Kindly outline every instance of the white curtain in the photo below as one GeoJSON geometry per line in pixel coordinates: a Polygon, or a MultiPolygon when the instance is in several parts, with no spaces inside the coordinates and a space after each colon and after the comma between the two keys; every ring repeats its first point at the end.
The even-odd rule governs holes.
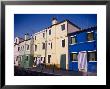
{"type": "Polygon", "coordinates": [[[79,52],[78,57],[78,67],[79,71],[87,72],[87,52],[79,52]]]}

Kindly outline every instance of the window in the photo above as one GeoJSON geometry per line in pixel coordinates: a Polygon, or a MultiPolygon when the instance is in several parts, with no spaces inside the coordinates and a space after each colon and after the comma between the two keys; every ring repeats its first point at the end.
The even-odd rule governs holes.
{"type": "Polygon", "coordinates": [[[27,50],[29,50],[29,45],[27,45],[27,50]]]}
{"type": "Polygon", "coordinates": [[[37,45],[35,45],[35,52],[37,49],[37,45]]]}
{"type": "Polygon", "coordinates": [[[51,28],[49,31],[49,35],[51,35],[51,28]]]}
{"type": "Polygon", "coordinates": [[[36,37],[35,35],[35,39],[36,41],[36,37]]]}
{"type": "Polygon", "coordinates": [[[20,47],[18,47],[18,51],[20,51],[20,47]]]}
{"type": "Polygon", "coordinates": [[[78,61],[77,57],[78,55],[78,53],[70,53],[70,60],[73,61],[78,61]]]}
{"type": "Polygon", "coordinates": [[[24,50],[24,46],[21,46],[21,50],[24,50]]]}
{"type": "Polygon", "coordinates": [[[87,32],[87,39],[88,41],[92,41],[94,39],[93,34],[93,32],[89,32],[88,34],[87,32]]]}
{"type": "Polygon", "coordinates": [[[43,39],[45,37],[45,33],[43,33],[43,39]]]}
{"type": "Polygon", "coordinates": [[[44,58],[44,63],[46,63],[45,56],[44,58]]]}
{"type": "Polygon", "coordinates": [[[87,57],[88,61],[97,61],[97,52],[95,51],[91,52],[88,52],[87,57]]]}
{"type": "Polygon", "coordinates": [[[42,49],[45,49],[45,43],[42,43],[42,49]]]}
{"type": "Polygon", "coordinates": [[[50,42],[48,43],[49,47],[48,45],[49,49],[52,49],[52,42],[50,42]]]}
{"type": "Polygon", "coordinates": [[[63,24],[62,26],[61,24],[61,29],[64,30],[65,30],[65,24],[63,24]]]}
{"type": "Polygon", "coordinates": [[[23,57],[23,56],[21,56],[20,59],[21,62],[23,57]]]}
{"type": "Polygon", "coordinates": [[[48,63],[50,63],[50,61],[51,55],[48,55],[48,63]]]}
{"type": "Polygon", "coordinates": [[[24,47],[23,45],[23,49],[24,51],[24,47]]]}
{"type": "Polygon", "coordinates": [[[16,38],[16,42],[17,44],[17,40],[16,38]]]}
{"type": "Polygon", "coordinates": [[[41,62],[43,59],[43,57],[41,57],[41,62]]]}
{"type": "Polygon", "coordinates": [[[26,56],[26,61],[28,61],[28,56],[26,56]]]}
{"type": "Polygon", "coordinates": [[[71,37],[71,42],[69,43],[74,44],[76,43],[76,38],[75,37],[71,37]]]}
{"type": "Polygon", "coordinates": [[[65,47],[65,40],[66,39],[62,40],[62,47],[65,47]]]}
{"type": "Polygon", "coordinates": [[[52,42],[51,44],[51,50],[52,48],[52,42]]]}
{"type": "Polygon", "coordinates": [[[16,58],[16,61],[18,61],[18,55],[16,58]]]}
{"type": "Polygon", "coordinates": [[[50,43],[47,44],[50,45],[50,43]]]}
{"type": "Polygon", "coordinates": [[[18,58],[16,58],[16,61],[18,61],[18,58]]]}

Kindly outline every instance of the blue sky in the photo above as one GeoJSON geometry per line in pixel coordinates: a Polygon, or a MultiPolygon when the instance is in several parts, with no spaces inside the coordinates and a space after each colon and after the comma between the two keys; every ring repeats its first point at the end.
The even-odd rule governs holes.
{"type": "Polygon", "coordinates": [[[62,21],[66,19],[70,20],[70,21],[78,26],[83,29],[93,26],[97,26],[97,15],[95,14],[15,14],[14,17],[14,37],[24,37],[24,34],[27,33],[32,34],[41,30],[42,30],[47,27],[51,25],[51,21],[53,17],[56,17],[58,21],[58,22],[62,21]]]}

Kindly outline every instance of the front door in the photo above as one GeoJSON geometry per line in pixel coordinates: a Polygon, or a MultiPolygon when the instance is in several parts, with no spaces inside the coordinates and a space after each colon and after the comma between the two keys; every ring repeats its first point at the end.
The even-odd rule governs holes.
{"type": "Polygon", "coordinates": [[[62,54],[60,58],[60,68],[62,69],[66,69],[66,54],[62,54]]]}

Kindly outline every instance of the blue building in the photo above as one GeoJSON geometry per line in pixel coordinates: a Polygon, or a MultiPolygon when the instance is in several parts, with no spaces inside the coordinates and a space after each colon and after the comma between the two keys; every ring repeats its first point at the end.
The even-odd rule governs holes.
{"type": "MultiPolygon", "coordinates": [[[[81,53],[86,54],[85,61],[86,59],[86,65],[85,63],[86,67],[86,72],[92,72],[96,73],[97,71],[97,27],[93,27],[86,29],[82,30],[72,33],[68,34],[69,38],[69,45],[68,43],[69,47],[68,45],[69,49],[68,51],[69,53],[69,62],[68,60],[69,64],[68,62],[69,66],[68,65],[69,69],[70,70],[79,71],[79,63],[78,65],[79,60],[78,56],[80,52],[81,53]]],[[[85,58],[84,57],[84,55],[82,56],[81,55],[80,58],[81,60],[81,57],[85,58]]]]}

